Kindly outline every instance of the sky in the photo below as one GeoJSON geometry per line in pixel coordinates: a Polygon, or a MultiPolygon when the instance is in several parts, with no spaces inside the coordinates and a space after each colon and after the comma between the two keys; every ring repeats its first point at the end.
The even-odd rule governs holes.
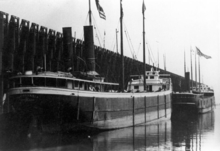
{"type": "MultiPolygon", "coordinates": [[[[197,46],[203,53],[212,57],[211,59],[200,58],[200,65],[201,81],[214,88],[216,92],[220,90],[220,80],[219,76],[220,72],[220,0],[145,0],[144,2],[146,7],[145,16],[146,58],[146,62],[149,63],[148,51],[152,53],[151,57],[155,65],[159,63],[160,68],[164,68],[163,54],[166,56],[166,66],[167,70],[176,74],[184,76],[184,50],[186,55],[186,67],[187,71],[191,71],[190,58],[190,49],[195,50],[197,46]]],[[[87,0],[4,0],[0,0],[0,10],[7,13],[40,25],[56,31],[61,32],[63,27],[72,27],[73,38],[83,39],[83,26],[89,24],[88,15],[89,4],[87,0]]],[[[91,0],[92,18],[92,23],[95,27],[94,34],[94,39],[95,45],[103,47],[112,51],[116,52],[116,29],[119,30],[120,4],[120,0],[98,0],[106,15],[106,21],[100,18],[95,4],[95,0],[91,0]]],[[[143,61],[143,25],[142,6],[143,0],[124,0],[122,1],[124,15],[123,19],[124,29],[124,55],[131,58],[133,52],[139,61],[143,61]]],[[[193,55],[193,74],[195,75],[194,59],[193,55]]],[[[120,43],[120,38],[118,33],[118,43],[120,43]]],[[[118,50],[120,52],[120,44],[118,50]]]]}

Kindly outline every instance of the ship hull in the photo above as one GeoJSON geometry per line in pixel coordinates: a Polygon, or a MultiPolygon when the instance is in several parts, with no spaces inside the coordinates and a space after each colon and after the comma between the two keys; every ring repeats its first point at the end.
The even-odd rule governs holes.
{"type": "Polygon", "coordinates": [[[104,130],[122,128],[142,124],[151,124],[163,120],[170,119],[171,115],[171,91],[167,91],[150,93],[120,93],[98,92],[79,91],[48,88],[30,88],[20,89],[11,89],[8,93],[7,103],[5,103],[8,112],[12,112],[35,119],[38,127],[44,131],[69,130],[91,129],[104,130]]]}
{"type": "Polygon", "coordinates": [[[188,112],[190,111],[202,114],[203,113],[209,112],[213,110],[215,107],[215,97],[213,96],[205,96],[202,94],[184,93],[174,93],[172,96],[173,101],[172,103],[172,107],[174,112],[177,112],[181,110],[184,110],[188,112]]]}

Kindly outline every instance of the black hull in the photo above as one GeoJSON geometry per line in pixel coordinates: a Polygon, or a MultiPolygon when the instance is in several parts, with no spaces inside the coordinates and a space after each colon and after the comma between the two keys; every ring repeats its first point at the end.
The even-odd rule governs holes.
{"type": "Polygon", "coordinates": [[[172,106],[173,112],[183,112],[198,113],[204,113],[212,111],[215,107],[215,97],[213,96],[205,96],[202,94],[184,93],[175,93],[172,95],[173,103],[172,101],[172,106]]]}
{"type": "Polygon", "coordinates": [[[109,97],[105,98],[105,97],[72,96],[49,94],[16,94],[10,95],[7,103],[6,104],[7,112],[11,112],[30,118],[35,121],[35,127],[41,130],[48,132],[74,130],[74,131],[83,130],[107,130],[120,128],[132,126],[141,124],[145,123],[150,124],[166,119],[170,119],[171,115],[171,93],[162,94],[164,95],[159,95],[139,97],[130,97],[126,98],[120,97],[111,98],[109,97]]]}

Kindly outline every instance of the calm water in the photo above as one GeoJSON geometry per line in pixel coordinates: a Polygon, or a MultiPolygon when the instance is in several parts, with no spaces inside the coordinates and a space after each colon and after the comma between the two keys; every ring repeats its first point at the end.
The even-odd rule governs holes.
{"type": "Polygon", "coordinates": [[[5,121],[1,119],[0,128],[0,151],[6,150],[14,150],[53,151],[55,150],[60,151],[113,151],[159,151],[157,150],[166,151],[204,151],[220,151],[220,106],[217,106],[214,112],[207,113],[199,116],[194,116],[190,113],[175,114],[175,120],[171,120],[158,124],[150,126],[139,126],[132,128],[128,128],[117,130],[98,133],[94,134],[88,133],[82,133],[78,134],[74,133],[70,134],[42,134],[34,130],[28,131],[23,130],[26,127],[19,126],[15,126],[12,124],[6,127],[3,123],[5,121]]]}

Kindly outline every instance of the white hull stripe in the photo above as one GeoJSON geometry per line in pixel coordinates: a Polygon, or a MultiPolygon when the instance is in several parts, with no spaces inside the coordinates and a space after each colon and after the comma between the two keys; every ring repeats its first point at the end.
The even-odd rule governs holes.
{"type": "Polygon", "coordinates": [[[64,95],[68,96],[69,95],[74,96],[95,97],[114,98],[119,98],[144,97],[151,97],[168,95],[172,93],[171,90],[158,92],[152,92],[140,93],[142,92],[136,93],[126,93],[102,92],[86,91],[80,90],[62,89],[58,88],[40,87],[25,87],[21,88],[14,88],[9,90],[8,93],[9,95],[20,94],[43,94],[60,95],[64,95]]]}

